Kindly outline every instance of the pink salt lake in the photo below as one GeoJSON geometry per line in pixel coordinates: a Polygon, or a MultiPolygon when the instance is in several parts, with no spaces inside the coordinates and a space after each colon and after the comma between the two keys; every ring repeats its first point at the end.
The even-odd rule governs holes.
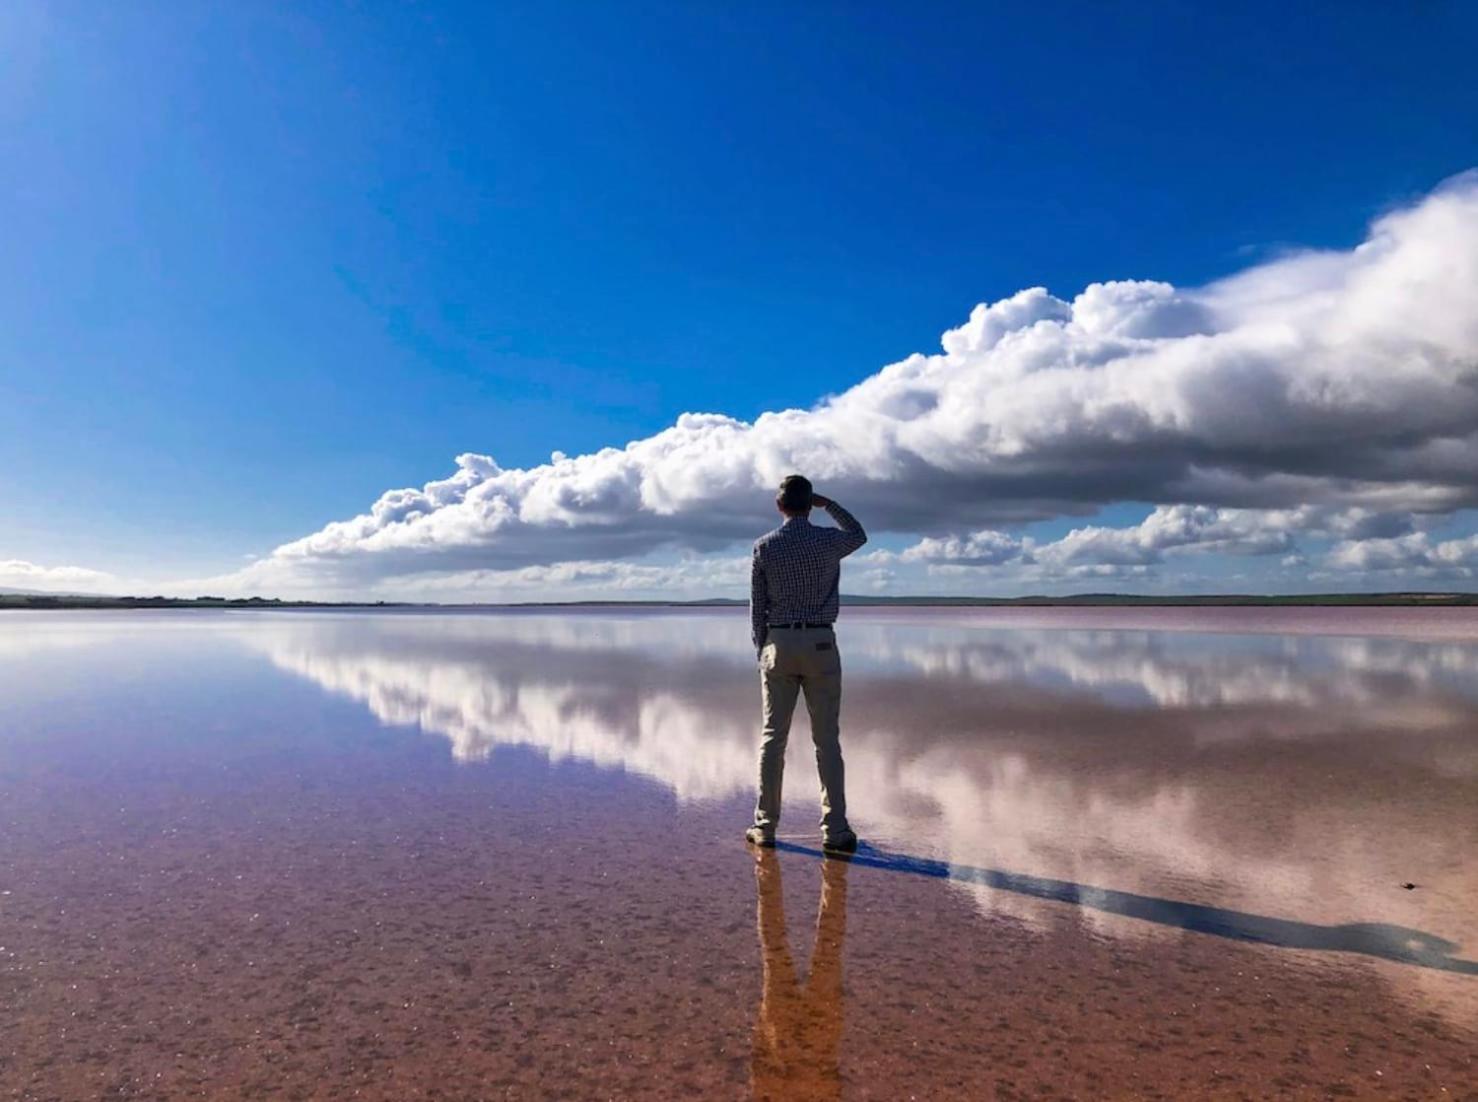
{"type": "Polygon", "coordinates": [[[0,1099],[187,1098],[1475,1098],[1478,1087],[1478,618],[1467,610],[843,610],[848,797],[865,849],[849,864],[817,854],[815,778],[802,718],[792,743],[781,848],[761,858],[740,841],[752,801],[758,686],[742,611],[9,613],[0,615],[0,1099]]]}

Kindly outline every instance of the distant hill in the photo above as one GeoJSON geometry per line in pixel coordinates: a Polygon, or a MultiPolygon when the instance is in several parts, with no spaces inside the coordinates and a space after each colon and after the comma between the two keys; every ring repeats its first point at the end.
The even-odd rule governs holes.
{"type": "Polygon", "coordinates": [[[1318,606],[1337,605],[1360,606],[1478,606],[1478,594],[1458,592],[1389,592],[1385,593],[1347,593],[1272,595],[1265,594],[1151,595],[1094,593],[1060,596],[1033,595],[1007,598],[931,596],[903,596],[897,597],[842,595],[842,604],[858,606],[954,606],[958,607],[1151,606],[1318,606]]]}
{"type": "MultiPolygon", "coordinates": [[[[1183,607],[1258,606],[1461,607],[1478,605],[1478,594],[1461,592],[1404,592],[1281,595],[1231,594],[1201,595],[1147,595],[1092,593],[1063,596],[1034,595],[1015,597],[841,595],[843,605],[867,607],[1055,607],[1172,606],[1183,607]]],[[[686,601],[616,601],[523,602],[504,604],[420,604],[385,602],[332,602],[290,601],[258,597],[230,599],[206,596],[191,598],[99,596],[0,590],[0,609],[137,609],[162,608],[276,609],[349,608],[443,608],[694,607],[743,607],[748,603],[743,599],[715,598],[686,601]]]]}
{"type": "MultiPolygon", "coordinates": [[[[843,594],[840,598],[842,605],[858,607],[1045,607],[1180,606],[1197,607],[1220,606],[1463,606],[1478,605],[1478,594],[1458,592],[1390,592],[1281,595],[1235,594],[1187,595],[1154,595],[1091,593],[1058,596],[1032,595],[1013,597],[944,596],[938,595],[892,596],[843,594]]],[[[481,606],[486,607],[714,607],[747,606],[746,599],[709,598],[687,601],[620,601],[524,602],[514,606],[481,606]]]]}
{"type": "Polygon", "coordinates": [[[210,608],[267,609],[294,608],[357,608],[412,607],[389,602],[336,602],[286,601],[276,598],[225,598],[219,597],[175,598],[160,596],[106,596],[0,590],[0,610],[8,608],[53,609],[210,608]]]}
{"type": "Polygon", "coordinates": [[[14,596],[92,600],[100,595],[94,594],[77,593],[66,591],[38,590],[14,587],[0,587],[0,598],[14,596]]]}

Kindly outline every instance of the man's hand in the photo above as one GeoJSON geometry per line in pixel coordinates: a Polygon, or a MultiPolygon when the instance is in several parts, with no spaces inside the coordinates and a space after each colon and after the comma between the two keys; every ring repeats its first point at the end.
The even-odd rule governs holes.
{"type": "Polygon", "coordinates": [[[812,498],[813,506],[822,508],[824,509],[832,503],[830,499],[813,491],[812,498]]]}

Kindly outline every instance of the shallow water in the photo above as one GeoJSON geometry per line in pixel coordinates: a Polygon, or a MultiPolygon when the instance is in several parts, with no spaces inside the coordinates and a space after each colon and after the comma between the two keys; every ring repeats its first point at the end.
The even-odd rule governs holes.
{"type": "Polygon", "coordinates": [[[866,848],[849,864],[816,853],[816,787],[802,709],[791,746],[781,849],[760,859],[739,840],[753,797],[758,687],[743,611],[9,613],[0,618],[0,1097],[574,1098],[1307,1097],[1474,1097],[1478,1027],[1478,618],[1467,610],[846,610],[841,628],[849,805],[866,848]]]}

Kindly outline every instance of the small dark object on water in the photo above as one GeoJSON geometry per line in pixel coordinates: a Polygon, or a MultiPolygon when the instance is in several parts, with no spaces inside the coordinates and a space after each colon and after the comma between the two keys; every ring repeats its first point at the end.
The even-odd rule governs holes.
{"type": "Polygon", "coordinates": [[[1414,883],[1410,882],[1406,882],[1401,885],[1403,889],[1408,890],[1413,890],[1418,886],[1414,883]]]}

